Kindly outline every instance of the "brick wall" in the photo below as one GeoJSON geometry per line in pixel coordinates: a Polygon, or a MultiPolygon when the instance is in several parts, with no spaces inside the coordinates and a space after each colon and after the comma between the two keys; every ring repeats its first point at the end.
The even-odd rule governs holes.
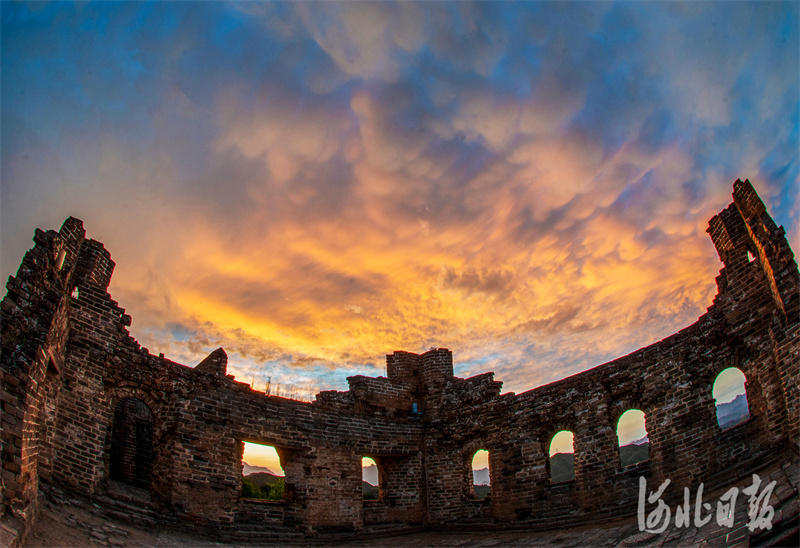
{"type": "Polygon", "coordinates": [[[227,375],[227,354],[219,348],[194,368],[179,364],[141,348],[126,329],[132,321],[106,291],[115,265],[101,243],[85,238],[81,222],[69,218],[58,233],[36,231],[34,248],[27,254],[2,303],[2,526],[12,532],[10,544],[20,543],[36,513],[39,490],[51,482],[101,501],[108,493],[111,470],[125,470],[126,449],[140,461],[150,449],[150,474],[115,472],[115,477],[148,488],[151,500],[164,522],[185,524],[224,539],[235,539],[239,522],[257,520],[270,530],[314,535],[332,532],[421,525],[446,528],[515,522],[544,527],[612,518],[635,511],[640,475],[651,485],[670,478],[674,494],[684,486],[728,484],[774,461],[797,460],[800,313],[798,268],[781,228],[776,226],[748,181],[734,184],[734,203],[710,221],[709,232],[724,265],[717,279],[719,291],[707,313],[691,326],[651,346],[585,372],[518,395],[502,393],[491,372],[464,380],[453,375],[453,352],[438,348],[422,354],[398,351],[387,356],[387,378],[350,377],[348,392],[325,391],[312,404],[262,394],[227,375]],[[247,440],[277,448],[287,477],[284,501],[258,504],[240,499],[243,444],[247,440]],[[750,420],[724,432],[717,424],[712,387],[717,374],[727,367],[738,367],[746,375],[750,420]],[[622,469],[615,427],[620,416],[631,407],[644,411],[650,446],[648,461],[622,469]],[[548,449],[553,435],[564,428],[574,433],[575,480],[553,485],[549,474],[548,449]],[[477,501],[472,488],[471,459],[478,448],[490,451],[491,495],[477,501]],[[381,500],[362,501],[361,457],[375,458],[381,474],[381,500]],[[134,418],[127,431],[113,426],[128,422],[121,410],[133,405],[130,417],[152,413],[152,432],[138,437],[134,418]]]}
{"type": "Polygon", "coordinates": [[[36,515],[40,479],[48,481],[53,464],[51,443],[54,409],[58,397],[69,327],[69,300],[67,296],[78,255],[84,239],[83,223],[70,217],[58,232],[37,230],[34,236],[34,247],[25,255],[16,277],[10,277],[6,285],[7,292],[0,305],[0,320],[2,324],[2,350],[0,357],[2,368],[2,383],[0,387],[0,423],[3,429],[0,443],[2,490],[2,512],[0,520],[4,535],[12,543],[23,543],[28,527],[36,515]]]}

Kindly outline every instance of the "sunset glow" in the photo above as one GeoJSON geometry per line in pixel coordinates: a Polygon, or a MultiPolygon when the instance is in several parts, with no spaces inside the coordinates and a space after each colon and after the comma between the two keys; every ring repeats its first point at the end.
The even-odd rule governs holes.
{"type": "Polygon", "coordinates": [[[555,435],[551,441],[549,452],[550,457],[558,453],[574,453],[574,434],[571,432],[562,430],[555,435]]]}
{"type": "Polygon", "coordinates": [[[473,456],[472,463],[472,470],[480,470],[489,467],[489,451],[481,449],[477,451],[473,456]]]}
{"type": "Polygon", "coordinates": [[[281,466],[279,457],[274,447],[250,442],[244,442],[244,451],[242,461],[251,466],[261,467],[265,467],[269,469],[272,474],[279,476],[284,476],[284,472],[281,466]]]}
{"type": "Polygon", "coordinates": [[[103,242],[117,264],[109,292],[132,317],[131,334],[152,352],[192,367],[220,345],[229,353],[228,373],[260,390],[308,400],[321,390],[346,390],[349,375],[383,376],[385,355],[396,350],[423,352],[432,347],[449,347],[461,378],[492,370],[505,391],[520,392],[574,374],[659,340],[696,321],[713,302],[720,262],[706,231],[708,220],[731,201],[732,182],[750,178],[795,250],[800,249],[799,148],[800,20],[797,3],[346,2],[2,3],[2,278],[15,274],[36,227],[57,230],[69,215],[83,219],[88,237],[103,242]]]}
{"type": "Polygon", "coordinates": [[[718,375],[714,382],[712,393],[717,405],[725,403],[729,403],[741,394],[746,394],[746,379],[743,373],[738,368],[732,367],[724,370],[718,375]]]}
{"type": "Polygon", "coordinates": [[[619,419],[617,425],[617,434],[620,447],[624,446],[647,437],[645,414],[641,410],[635,409],[628,409],[619,419]]]}

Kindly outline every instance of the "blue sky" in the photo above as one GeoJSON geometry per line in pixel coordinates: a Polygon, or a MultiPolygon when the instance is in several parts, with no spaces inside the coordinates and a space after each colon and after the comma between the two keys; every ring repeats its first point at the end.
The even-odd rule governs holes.
{"type": "Polygon", "coordinates": [[[797,2],[266,3],[262,2],[2,3],[0,136],[2,277],[14,274],[36,228],[57,228],[70,214],[84,220],[89,236],[104,242],[118,265],[109,291],[133,317],[132,334],[151,350],[192,366],[219,345],[229,350],[231,370],[243,381],[280,383],[289,393],[308,396],[320,389],[344,389],[347,374],[382,374],[383,355],[399,349],[420,352],[434,346],[451,347],[461,377],[492,369],[508,390],[520,391],[576,373],[662,338],[695,321],[711,303],[720,264],[705,231],[708,219],[729,203],[734,179],[750,178],[796,250],[800,247],[798,184],[799,71],[797,2]]]}

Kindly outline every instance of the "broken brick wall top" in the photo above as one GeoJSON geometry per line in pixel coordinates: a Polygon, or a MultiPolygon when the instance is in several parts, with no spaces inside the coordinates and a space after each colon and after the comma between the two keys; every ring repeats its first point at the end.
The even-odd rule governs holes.
{"type": "Polygon", "coordinates": [[[111,469],[121,463],[119,440],[136,439],[113,428],[122,401],[132,409],[148,409],[150,421],[139,430],[147,448],[125,447],[129,454],[146,456],[147,467],[136,476],[165,520],[208,528],[224,540],[246,519],[282,531],[362,530],[371,527],[522,522],[532,526],[593,520],[635,511],[639,475],[652,484],[670,478],[677,494],[683,486],[725,484],[776,460],[796,460],[800,428],[798,355],[800,274],[782,228],[776,226],[748,181],[734,183],[734,202],[710,221],[709,232],[724,265],[717,279],[719,292],[707,313],[691,326],[662,341],[591,370],[520,394],[502,394],[491,372],[464,380],[453,375],[453,354],[446,348],[419,354],[398,351],[387,356],[387,377],[350,376],[348,392],[322,391],[311,404],[258,393],[227,375],[227,354],[218,348],[193,369],[147,352],[127,333],[131,319],[106,291],[115,264],[101,243],[86,238],[81,221],[69,218],[60,231],[36,232],[34,248],[27,254],[2,303],[2,438],[3,520],[19,524],[20,536],[37,511],[37,492],[43,485],[58,484],[102,500],[113,485],[111,469]],[[242,449],[244,440],[276,446],[286,475],[286,494],[281,502],[259,507],[241,498],[242,449]],[[712,387],[717,374],[732,365],[745,372],[750,421],[725,431],[717,425],[712,387]],[[618,418],[630,407],[645,412],[650,458],[630,468],[622,468],[616,432],[618,418]],[[552,484],[548,447],[555,432],[565,429],[574,433],[575,480],[552,484]],[[472,490],[471,459],[477,449],[488,449],[492,495],[479,501],[472,490]],[[379,500],[362,501],[361,458],[365,455],[375,459],[380,473],[379,500]]]}

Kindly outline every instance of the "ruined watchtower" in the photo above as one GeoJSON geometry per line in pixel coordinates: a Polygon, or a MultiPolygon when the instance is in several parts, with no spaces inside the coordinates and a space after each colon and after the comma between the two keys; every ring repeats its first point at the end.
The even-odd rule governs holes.
{"type": "MultiPolygon", "coordinates": [[[[69,218],[58,232],[37,230],[16,276],[9,278],[2,306],[1,470],[3,543],[21,545],[41,505],[42,495],[54,486],[94,499],[104,509],[116,504],[114,485],[120,481],[143,494],[125,507],[145,522],[193,528],[222,540],[296,540],[308,535],[456,527],[478,528],[520,524],[532,529],[594,522],[635,513],[640,476],[653,485],[670,478],[674,489],[727,485],[776,463],[797,469],[800,434],[800,273],[782,228],[776,226],[749,181],[735,182],[732,203],[710,221],[709,233],[723,263],[714,302],[696,323],[657,343],[579,374],[520,394],[502,394],[491,372],[466,379],[454,377],[452,352],[438,347],[422,354],[395,352],[387,356],[387,377],[350,376],[348,392],[325,391],[312,404],[267,395],[227,376],[227,354],[219,348],[193,368],[150,354],[127,332],[131,319],[106,291],[115,265],[102,243],[86,238],[81,220],[69,218]],[[241,497],[243,441],[275,446],[286,474],[284,500],[263,503],[241,497]],[[747,421],[723,429],[717,419],[712,387],[719,372],[735,366],[746,378],[747,421]],[[621,415],[632,407],[644,413],[649,444],[648,458],[630,466],[623,463],[615,429],[621,415]],[[574,474],[568,481],[554,481],[548,445],[560,429],[574,433],[574,474]],[[474,491],[470,461],[477,449],[489,451],[490,496],[479,498],[474,491]],[[381,474],[378,500],[362,500],[361,457],[373,457],[381,474]]],[[[797,505],[797,491],[781,492],[777,504],[797,505]]]]}

